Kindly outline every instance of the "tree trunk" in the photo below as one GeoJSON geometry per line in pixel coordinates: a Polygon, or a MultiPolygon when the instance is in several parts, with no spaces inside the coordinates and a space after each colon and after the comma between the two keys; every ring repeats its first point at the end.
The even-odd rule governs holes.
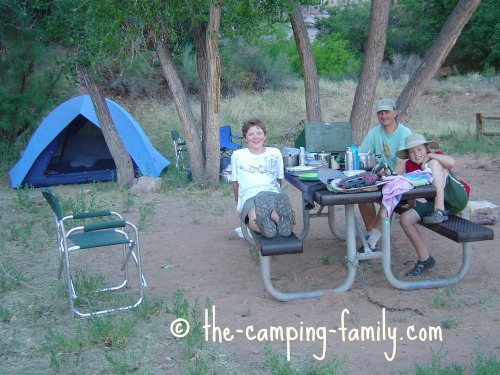
{"type": "Polygon", "coordinates": [[[464,27],[480,3],[480,0],[461,0],[454,9],[443,27],[434,44],[427,53],[425,58],[419,67],[412,76],[400,95],[397,101],[398,115],[398,121],[405,123],[409,120],[414,109],[420,97],[430,81],[438,70],[454,45],[464,27]]]}
{"type": "Polygon", "coordinates": [[[221,12],[221,3],[217,0],[212,0],[210,6],[210,14],[206,40],[207,44],[208,67],[207,68],[207,93],[206,97],[207,101],[207,129],[205,149],[205,169],[209,183],[216,184],[220,183],[219,173],[220,167],[220,134],[219,129],[220,125],[220,60],[218,43],[220,26],[221,12]]]}
{"type": "Polygon", "coordinates": [[[301,62],[304,77],[305,95],[306,110],[307,122],[317,123],[322,122],[320,98],[319,86],[315,61],[312,52],[308,34],[299,4],[295,2],[293,12],[290,14],[291,18],[291,23],[298,52],[301,62]]]}
{"type": "Polygon", "coordinates": [[[207,87],[208,73],[208,54],[207,50],[208,46],[207,39],[207,25],[204,23],[199,23],[192,26],[196,55],[196,60],[198,76],[200,80],[200,100],[201,118],[202,140],[202,145],[203,155],[205,155],[205,148],[207,144],[208,126],[208,97],[207,99],[208,91],[207,87]]]}
{"type": "Polygon", "coordinates": [[[117,132],[103,94],[95,82],[91,78],[87,69],[82,68],[82,76],[84,83],[88,90],[105,140],[116,166],[117,172],[117,184],[119,188],[129,188],[133,185],[134,177],[134,171],[132,162],[130,156],[117,132]]]}
{"type": "Polygon", "coordinates": [[[162,41],[155,34],[151,32],[150,37],[154,44],[156,52],[163,70],[163,72],[174,98],[174,102],[179,116],[183,135],[187,144],[189,161],[193,180],[196,184],[204,180],[204,166],[201,140],[196,130],[194,117],[186,94],[183,88],[182,83],[175,68],[174,64],[169,52],[162,41]]]}
{"type": "Polygon", "coordinates": [[[386,42],[386,36],[389,14],[390,0],[372,0],[366,50],[361,73],[356,90],[352,109],[350,119],[352,130],[352,136],[354,144],[360,144],[366,134],[371,126],[370,122],[373,109],[374,99],[386,42]]]}

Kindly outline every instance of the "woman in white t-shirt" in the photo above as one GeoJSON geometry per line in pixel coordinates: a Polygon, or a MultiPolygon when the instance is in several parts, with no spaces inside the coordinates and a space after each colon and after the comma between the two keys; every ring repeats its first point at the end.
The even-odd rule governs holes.
{"type": "Polygon", "coordinates": [[[263,122],[257,119],[250,119],[244,123],[242,130],[243,138],[247,144],[247,148],[234,151],[231,158],[232,180],[234,194],[237,205],[237,210],[243,220],[254,232],[260,232],[264,237],[273,238],[277,233],[283,236],[291,235],[293,225],[291,205],[288,196],[280,191],[281,182],[284,176],[282,153],[276,148],[264,146],[266,138],[266,128],[263,122]]]}

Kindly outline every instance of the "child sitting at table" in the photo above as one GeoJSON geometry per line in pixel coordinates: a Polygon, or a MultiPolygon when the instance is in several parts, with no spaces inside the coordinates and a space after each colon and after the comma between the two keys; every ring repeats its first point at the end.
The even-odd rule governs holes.
{"type": "Polygon", "coordinates": [[[409,276],[419,276],[422,272],[435,266],[435,259],[430,255],[416,226],[420,220],[428,224],[438,224],[448,219],[448,214],[454,215],[459,213],[467,206],[469,189],[467,185],[456,178],[451,171],[455,164],[455,160],[451,156],[445,155],[440,152],[430,152],[430,148],[439,149],[438,143],[433,141],[427,142],[424,136],[420,134],[412,134],[405,139],[405,149],[399,151],[395,154],[402,159],[409,159],[405,165],[405,172],[410,172],[420,169],[432,172],[433,179],[432,183],[436,188],[436,197],[426,202],[412,202],[411,208],[400,216],[400,224],[418,254],[418,259],[416,265],[404,275],[409,276]]]}
{"type": "Polygon", "coordinates": [[[233,152],[231,159],[232,181],[234,196],[237,203],[237,210],[241,216],[241,220],[248,224],[253,231],[261,233],[265,238],[271,238],[278,234],[285,236],[291,236],[293,225],[293,213],[288,196],[280,191],[281,183],[284,176],[283,159],[281,152],[277,148],[264,146],[267,132],[265,124],[257,119],[252,119],[245,122],[242,128],[243,139],[247,143],[247,147],[233,152]]]}

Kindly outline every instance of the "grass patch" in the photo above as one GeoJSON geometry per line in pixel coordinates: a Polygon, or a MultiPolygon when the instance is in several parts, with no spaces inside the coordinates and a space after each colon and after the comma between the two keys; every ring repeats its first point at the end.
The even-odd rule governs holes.
{"type": "Polygon", "coordinates": [[[271,345],[266,344],[264,348],[264,357],[265,363],[270,375],[329,375],[344,374],[346,373],[345,366],[347,362],[346,357],[339,359],[336,357],[326,363],[310,365],[308,364],[292,365],[291,361],[287,359],[285,355],[277,355],[272,353],[271,345]]]}
{"type": "Polygon", "coordinates": [[[415,363],[414,373],[413,371],[412,374],[419,375],[433,375],[437,374],[442,375],[461,375],[465,374],[484,375],[492,375],[500,373],[500,361],[492,354],[486,357],[480,350],[476,349],[475,353],[476,355],[474,363],[467,367],[464,367],[454,362],[447,364],[445,359],[448,353],[441,350],[436,353],[433,353],[431,363],[427,364],[421,364],[415,363]]]}
{"type": "Polygon", "coordinates": [[[11,266],[5,266],[0,263],[0,293],[8,292],[14,289],[19,286],[26,281],[25,277],[23,272],[15,269],[11,266]]]}
{"type": "Polygon", "coordinates": [[[321,257],[320,258],[321,264],[326,265],[333,265],[337,264],[337,261],[333,258],[329,256],[323,256],[321,257]]]}

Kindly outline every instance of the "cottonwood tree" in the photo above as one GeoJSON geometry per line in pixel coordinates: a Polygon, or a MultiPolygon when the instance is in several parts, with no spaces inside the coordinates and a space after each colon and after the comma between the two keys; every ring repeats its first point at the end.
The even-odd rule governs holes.
{"type": "Polygon", "coordinates": [[[133,185],[134,172],[131,158],[118,134],[99,84],[103,77],[101,73],[107,69],[106,62],[113,58],[119,59],[123,52],[120,35],[108,31],[120,26],[121,20],[119,2],[91,0],[84,2],[76,0],[56,0],[47,4],[45,24],[48,32],[53,39],[64,45],[74,52],[74,74],[80,81],[91,97],[105,140],[115,163],[117,171],[117,183],[120,188],[127,188],[133,185]],[[117,14],[116,18],[109,16],[117,14]]]}
{"type": "MultiPolygon", "coordinates": [[[[84,2],[77,0],[57,0],[52,3],[51,19],[54,31],[77,51],[78,62],[79,66],[96,68],[82,71],[95,73],[113,71],[112,61],[119,61],[125,56],[134,56],[140,59],[143,52],[153,46],[174,99],[181,123],[181,129],[189,149],[189,157],[193,180],[198,183],[207,181],[218,183],[219,149],[218,124],[212,124],[205,128],[207,142],[203,147],[189,101],[174,63],[172,55],[178,46],[194,39],[188,37],[194,24],[199,25],[212,35],[205,39],[207,44],[206,51],[211,50],[204,62],[208,68],[207,73],[200,77],[205,89],[211,93],[218,90],[217,80],[221,75],[216,71],[220,65],[209,60],[218,58],[217,44],[213,42],[218,36],[221,2],[217,0],[202,0],[174,3],[161,0],[138,0],[133,2],[89,0],[84,2]],[[60,31],[67,30],[67,35],[60,31]]],[[[213,113],[217,113],[217,107],[210,103],[203,114],[205,123],[218,122],[213,113]]],[[[91,94],[99,95],[93,83],[98,84],[101,77],[84,75],[91,94]]],[[[116,131],[104,133],[108,145],[120,144],[116,131]]],[[[112,154],[117,166],[118,177],[126,175],[121,167],[120,158],[112,154]]],[[[98,113],[99,121],[106,113],[98,113]]],[[[118,152],[128,155],[124,148],[118,152]]],[[[96,106],[96,111],[100,111],[101,106],[96,106]]],[[[130,171],[134,173],[130,164],[130,171]]]]}
{"type": "Polygon", "coordinates": [[[427,53],[424,59],[415,72],[397,99],[398,115],[398,121],[403,122],[409,121],[412,113],[420,97],[429,83],[448,55],[456,42],[463,28],[479,5],[482,0],[460,0],[450,15],[434,43],[427,53]]]}
{"type": "Polygon", "coordinates": [[[352,128],[353,140],[356,144],[360,144],[364,136],[369,131],[374,98],[378,81],[385,48],[390,4],[391,0],[372,0],[368,34],[362,70],[358,82],[351,112],[350,120],[352,128]]]}
{"type": "MultiPolygon", "coordinates": [[[[399,112],[397,120],[404,123],[408,121],[423,92],[451,50],[462,30],[479,4],[481,0],[460,0],[455,7],[442,29],[439,35],[417,70],[413,74],[396,101],[399,112]]],[[[379,76],[383,50],[385,46],[385,32],[382,28],[387,24],[388,14],[385,10],[389,0],[372,0],[372,4],[370,20],[370,27],[367,39],[367,50],[364,61],[362,73],[359,79],[351,114],[351,119],[354,141],[359,144],[370,127],[370,118],[374,102],[374,95],[379,76]]]]}
{"type": "Polygon", "coordinates": [[[293,2],[293,10],[290,14],[290,18],[293,32],[296,44],[302,67],[305,92],[306,114],[307,122],[314,123],[318,123],[322,122],[319,84],[318,80],[316,64],[312,53],[311,46],[307,30],[305,24],[302,11],[298,2],[293,2]]]}
{"type": "Polygon", "coordinates": [[[255,0],[231,1],[200,0],[178,4],[169,9],[169,3],[154,7],[151,2],[145,0],[140,9],[148,8],[149,17],[143,14],[141,23],[148,23],[144,20],[154,19],[158,22],[148,24],[149,35],[154,45],[166,79],[172,92],[181,124],[181,130],[187,143],[189,159],[193,181],[199,184],[218,184],[220,152],[219,146],[220,92],[220,62],[218,48],[219,31],[228,35],[243,34],[257,34],[264,23],[282,18],[283,11],[290,5],[289,1],[260,2],[255,0]],[[179,37],[187,28],[195,46],[197,67],[200,85],[201,124],[195,124],[194,116],[180,78],[173,61],[169,47],[175,44],[179,37]]]}
{"type": "Polygon", "coordinates": [[[92,78],[87,68],[81,68],[81,76],[85,86],[90,96],[105,140],[116,166],[117,172],[117,177],[116,181],[119,188],[129,188],[133,185],[134,175],[133,165],[129,154],[125,147],[121,138],[118,134],[103,93],[96,82],[92,78]]]}
{"type": "MultiPolygon", "coordinates": [[[[118,134],[103,93],[99,86],[99,82],[102,78],[101,74],[102,64],[109,56],[118,56],[121,44],[116,37],[107,37],[107,27],[110,23],[109,13],[115,10],[109,3],[96,1],[86,4],[89,8],[82,4],[77,4],[86,9],[86,13],[71,12],[80,26],[73,30],[78,50],[76,66],[79,77],[90,96],[105,140],[116,166],[116,181],[119,188],[128,188],[133,185],[134,177],[134,172],[132,160],[121,138],[118,134]],[[87,16],[92,12],[92,17],[87,16]]],[[[63,13],[58,15],[64,17],[63,13]]]]}

